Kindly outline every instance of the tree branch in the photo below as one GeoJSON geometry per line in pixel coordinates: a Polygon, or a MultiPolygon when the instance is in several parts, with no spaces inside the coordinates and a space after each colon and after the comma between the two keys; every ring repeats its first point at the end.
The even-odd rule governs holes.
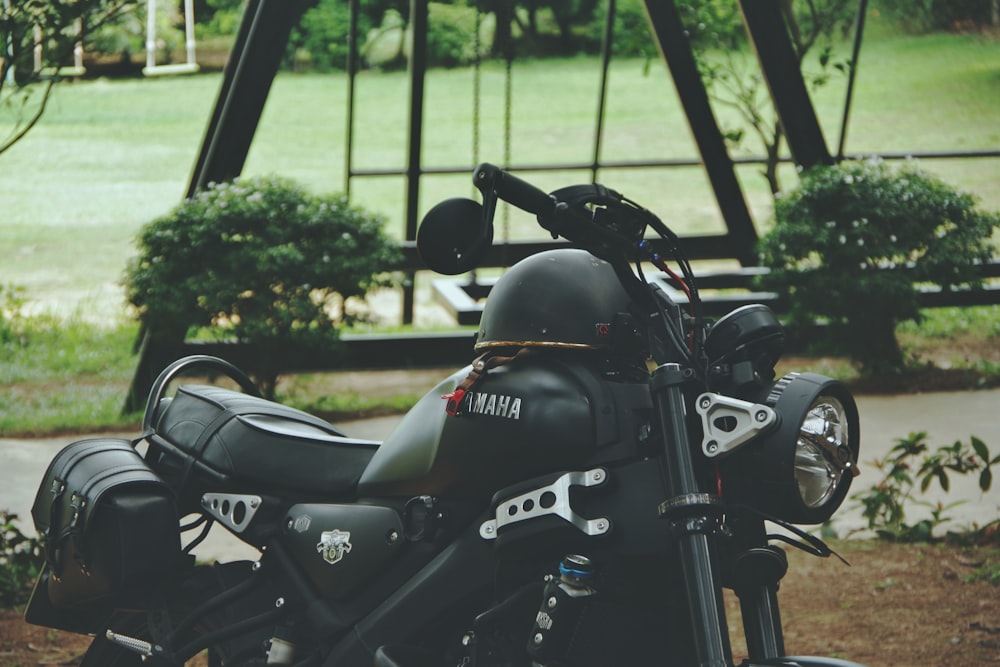
{"type": "Polygon", "coordinates": [[[0,156],[21,139],[38,123],[46,108],[52,90],[56,82],[56,79],[49,79],[45,84],[42,99],[35,113],[29,121],[18,131],[16,125],[12,134],[0,146],[0,156]]]}

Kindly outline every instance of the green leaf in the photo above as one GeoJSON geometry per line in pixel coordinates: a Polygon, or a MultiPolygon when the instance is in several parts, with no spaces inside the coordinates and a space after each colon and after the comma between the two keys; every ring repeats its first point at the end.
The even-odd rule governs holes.
{"type": "Polygon", "coordinates": [[[920,490],[922,493],[927,491],[928,488],[932,479],[932,474],[927,474],[921,478],[920,485],[920,490]]]}
{"type": "Polygon", "coordinates": [[[992,481],[992,473],[991,469],[987,467],[982,470],[979,477],[979,485],[980,489],[984,492],[988,491],[991,487],[992,481]]]}
{"type": "Polygon", "coordinates": [[[982,440],[975,436],[971,436],[971,443],[973,448],[982,460],[985,462],[989,461],[989,452],[988,448],[982,440]]]}
{"type": "Polygon", "coordinates": [[[942,469],[937,470],[937,476],[940,483],[942,489],[947,493],[950,489],[950,482],[947,473],[942,469]]]}

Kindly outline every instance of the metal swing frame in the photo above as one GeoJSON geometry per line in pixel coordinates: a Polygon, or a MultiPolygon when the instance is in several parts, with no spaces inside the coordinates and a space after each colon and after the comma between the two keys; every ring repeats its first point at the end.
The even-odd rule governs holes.
{"type": "MultiPolygon", "coordinates": [[[[310,5],[310,0],[249,0],[185,196],[192,197],[211,182],[223,182],[240,176],[271,86],[278,71],[291,30],[310,5]]],[[[654,167],[705,166],[728,230],[726,234],[685,237],[686,251],[691,259],[737,258],[744,266],[756,263],[752,251],[756,234],[748,207],[692,55],[678,11],[670,0],[645,0],[651,32],[672,75],[702,159],[658,161],[654,163],[602,165],[596,160],[582,165],[506,166],[521,171],[588,169],[595,174],[602,166],[654,167]]],[[[425,267],[415,248],[421,175],[469,173],[474,165],[443,169],[424,168],[421,157],[429,0],[410,0],[413,41],[410,67],[408,158],[403,169],[355,170],[351,162],[354,115],[354,86],[359,57],[357,40],[359,0],[350,0],[347,130],[345,152],[347,186],[353,177],[405,176],[405,226],[402,261],[395,269],[411,274],[425,267]]],[[[468,361],[470,333],[460,331],[449,333],[341,336],[341,352],[289,348],[279,364],[284,372],[352,368],[388,368],[460,365],[468,361]]],[[[154,340],[147,335],[141,342],[140,359],[125,406],[126,411],[139,409],[157,372],[174,360],[191,353],[213,354],[245,367],[259,353],[250,345],[154,340]]],[[[491,248],[482,265],[497,267],[508,265],[555,245],[552,241],[514,241],[491,248]]],[[[604,68],[609,62],[615,0],[610,0],[604,39],[604,68]]],[[[403,322],[412,321],[413,291],[403,290],[403,322]]],[[[602,128],[606,75],[601,83],[598,131],[602,128]]]]}
{"type": "MultiPolygon", "coordinates": [[[[677,7],[672,0],[644,0],[652,37],[672,77],[701,158],[606,164],[599,159],[615,0],[610,0],[605,28],[602,77],[593,161],[587,164],[505,165],[513,171],[591,170],[595,177],[599,168],[704,167],[727,229],[726,233],[683,237],[689,259],[737,259],[743,269],[698,278],[701,287],[746,290],[759,270],[753,250],[757,234],[735,170],[736,162],[729,154],[694,59],[677,7]]],[[[249,0],[189,184],[186,197],[192,197],[211,182],[223,182],[240,176],[271,85],[280,65],[291,30],[311,4],[311,0],[249,0]]],[[[777,0],[738,0],[746,27],[783,127],[793,161],[802,168],[833,162],[800,71],[788,66],[794,49],[777,0]]],[[[470,173],[473,165],[445,169],[424,167],[421,156],[428,17],[428,0],[410,0],[414,50],[410,65],[410,106],[407,163],[402,169],[354,170],[351,160],[352,145],[354,78],[358,70],[357,20],[359,0],[349,0],[351,9],[348,106],[345,151],[347,186],[352,178],[374,176],[405,176],[405,229],[402,262],[393,268],[411,274],[425,268],[415,248],[420,180],[422,175],[470,173]]],[[[328,370],[450,366],[468,363],[472,337],[467,331],[447,333],[387,335],[344,335],[340,352],[289,348],[277,362],[283,372],[328,370]]],[[[159,370],[177,358],[194,353],[213,354],[245,367],[260,353],[251,345],[156,340],[145,339],[125,410],[138,410],[159,370]]],[[[552,242],[513,241],[493,247],[482,265],[501,268],[554,246],[552,242]]],[[[1000,289],[920,295],[923,307],[1000,302],[1000,289]]],[[[998,151],[939,154],[908,151],[912,157],[998,157],[998,151]]],[[[412,318],[413,292],[404,290],[404,323],[412,318]]],[[[837,160],[853,158],[842,153],[850,100],[849,91],[837,160]]],[[[724,296],[715,305],[723,312],[740,304],[724,296]]],[[[984,276],[1000,276],[1000,262],[984,267],[984,276]]],[[[474,306],[465,322],[479,321],[474,306]]]]}
{"type": "Polygon", "coordinates": [[[33,65],[35,71],[44,77],[53,76],[64,78],[72,78],[83,77],[86,73],[86,69],[83,63],[83,35],[82,20],[78,17],[74,24],[78,38],[73,47],[73,66],[43,67],[44,39],[41,27],[36,24],[34,30],[33,65]]]}

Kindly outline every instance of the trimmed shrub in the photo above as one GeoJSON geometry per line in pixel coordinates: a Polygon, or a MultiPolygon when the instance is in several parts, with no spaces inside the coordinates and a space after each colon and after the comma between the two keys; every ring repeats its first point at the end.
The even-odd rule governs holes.
{"type": "MultiPolygon", "coordinates": [[[[293,31],[289,46],[289,59],[320,71],[346,70],[348,56],[349,18],[348,5],[340,0],[319,0],[316,6],[306,12],[300,23],[293,31]]],[[[427,60],[429,65],[450,67],[474,62],[477,56],[475,49],[477,19],[475,7],[430,2],[428,7],[427,60]]],[[[358,16],[358,35],[363,44],[358,50],[370,66],[389,68],[405,65],[409,50],[410,39],[407,19],[394,9],[388,9],[376,18],[377,6],[372,6],[358,16]]]]}
{"type": "MultiPolygon", "coordinates": [[[[309,65],[319,71],[346,70],[349,51],[348,41],[350,29],[348,4],[340,0],[319,0],[316,5],[305,12],[297,26],[293,28],[288,45],[288,58],[295,61],[295,53],[307,52],[309,65]]],[[[363,36],[370,27],[368,18],[362,14],[359,18],[359,35],[363,36]]]]}
{"type": "Polygon", "coordinates": [[[427,59],[431,65],[451,67],[473,63],[479,56],[476,51],[477,10],[473,7],[432,2],[428,7],[427,59]]]}
{"type": "Polygon", "coordinates": [[[919,313],[915,283],[929,283],[947,290],[974,287],[980,284],[978,264],[989,260],[994,252],[990,236],[1000,224],[999,215],[975,210],[976,199],[970,194],[959,191],[907,164],[896,173],[877,160],[814,168],[804,173],[798,189],[776,200],[774,229],[759,241],[760,261],[772,270],[761,284],[790,298],[793,318],[798,322],[828,321],[826,342],[833,352],[844,353],[859,362],[864,373],[899,370],[903,365],[903,356],[895,336],[895,325],[902,320],[917,320],[919,313]]]}
{"type": "MultiPolygon", "coordinates": [[[[640,57],[648,59],[656,58],[658,51],[646,15],[643,0],[619,0],[616,5],[612,50],[616,57],[640,57]]],[[[606,18],[606,7],[603,3],[588,25],[585,36],[589,39],[590,51],[596,52],[600,49],[606,18]]]]}
{"type": "Polygon", "coordinates": [[[289,181],[261,177],[212,186],[143,228],[138,240],[140,255],[128,265],[125,279],[127,299],[137,310],[139,319],[151,336],[177,340],[202,327],[220,336],[261,343],[320,345],[336,340],[338,326],[364,317],[363,310],[352,309],[349,299],[362,296],[371,288],[389,283],[384,272],[398,260],[398,249],[383,233],[383,219],[350,205],[344,196],[315,197],[289,181]]]}

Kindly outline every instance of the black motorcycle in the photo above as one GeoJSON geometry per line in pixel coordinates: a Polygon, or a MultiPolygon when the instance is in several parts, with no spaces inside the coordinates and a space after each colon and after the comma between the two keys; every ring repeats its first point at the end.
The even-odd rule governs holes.
{"type": "Polygon", "coordinates": [[[703,317],[695,280],[676,235],[651,212],[600,184],[574,186],[547,193],[487,163],[473,173],[484,204],[463,198],[444,201],[427,213],[417,239],[428,267],[452,275],[472,270],[492,243],[493,217],[499,198],[535,215],[540,225],[569,246],[529,257],[504,273],[489,295],[475,343],[476,360],[429,391],[383,443],[352,439],[321,419],[258,397],[251,381],[233,365],[213,357],[186,357],[163,371],[151,391],[141,434],[133,441],[99,438],[71,443],[51,462],[31,513],[46,545],[47,562],[25,615],[28,622],[96,636],[83,662],[87,667],[138,664],[177,666],[205,653],[209,665],[357,665],[398,666],[633,665],[728,666],[734,663],[722,594],[727,587],[738,596],[748,656],[742,665],[846,666],[840,659],[786,657],[776,591],[788,565],[782,543],[825,557],[832,551],[795,525],[826,522],[842,503],[857,469],[859,440],[857,408],[843,383],[810,372],[774,378],[785,335],[773,312],[761,305],[744,306],[712,323],[703,317]],[[197,562],[192,552],[215,523],[259,551],[259,559],[207,565],[197,562]],[[243,391],[191,384],[166,393],[178,375],[195,367],[229,375],[243,391]]]}

